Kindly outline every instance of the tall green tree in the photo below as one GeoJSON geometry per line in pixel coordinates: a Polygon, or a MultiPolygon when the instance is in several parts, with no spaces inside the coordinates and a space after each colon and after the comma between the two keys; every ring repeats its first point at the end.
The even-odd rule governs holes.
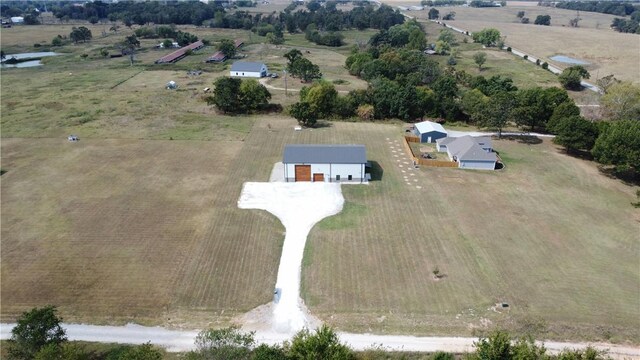
{"type": "Polygon", "coordinates": [[[316,118],[325,118],[331,116],[335,107],[338,96],[338,94],[333,84],[327,81],[320,81],[315,83],[310,87],[304,87],[300,93],[300,100],[309,104],[316,118]]]}
{"type": "Polygon", "coordinates": [[[581,82],[583,78],[586,79],[590,79],[590,74],[583,66],[577,65],[564,69],[563,71],[559,76],[559,80],[562,85],[565,89],[574,90],[581,90],[582,88],[581,82]]]}
{"type": "Polygon", "coordinates": [[[65,330],[61,327],[62,318],[58,317],[56,307],[52,306],[46,306],[42,308],[35,308],[27,312],[24,312],[18,320],[16,325],[11,332],[11,338],[8,342],[9,356],[10,359],[34,359],[40,350],[47,347],[47,351],[58,350],[67,340],[65,330]]]}
{"type": "Polygon", "coordinates": [[[487,105],[478,115],[478,124],[483,127],[497,130],[499,139],[501,137],[502,129],[512,120],[516,104],[516,100],[510,93],[504,92],[500,92],[491,97],[487,105]]]}
{"type": "Polygon", "coordinates": [[[299,57],[294,60],[289,69],[292,76],[299,77],[304,82],[309,82],[315,79],[319,79],[323,76],[318,66],[319,65],[314,64],[309,60],[303,57],[299,57]]]}
{"type": "Polygon", "coordinates": [[[527,127],[532,131],[538,129],[542,130],[546,129],[547,124],[555,109],[565,102],[574,103],[567,94],[566,90],[555,87],[545,88],[535,87],[533,88],[519,90],[516,96],[518,102],[514,112],[514,117],[517,124],[523,127],[527,127]]]}
{"type": "Polygon", "coordinates": [[[632,170],[637,173],[640,172],[640,121],[634,120],[623,120],[610,123],[604,127],[592,150],[592,154],[597,161],[603,164],[614,165],[616,170],[622,172],[632,170]]]}
{"type": "Polygon", "coordinates": [[[247,79],[242,81],[241,86],[240,84],[239,100],[242,105],[242,110],[252,112],[264,108],[269,102],[271,95],[267,88],[254,79],[247,79]]]}
{"type": "Polygon", "coordinates": [[[293,104],[289,108],[289,114],[297,120],[299,124],[308,127],[313,127],[317,122],[317,117],[310,104],[306,102],[298,102],[293,104]]]}
{"type": "Polygon", "coordinates": [[[431,20],[438,19],[439,17],[439,11],[437,9],[433,8],[431,8],[428,13],[428,18],[431,20]]]}
{"type": "Polygon", "coordinates": [[[427,46],[427,40],[424,32],[417,28],[414,28],[409,35],[407,47],[410,49],[423,51],[427,46]]]}
{"type": "Polygon", "coordinates": [[[591,151],[598,136],[598,127],[593,123],[579,116],[570,116],[572,117],[561,118],[554,127],[556,137],[552,140],[557,144],[564,146],[567,152],[571,152],[579,150],[591,151]]]}
{"type": "Polygon", "coordinates": [[[217,49],[223,53],[228,59],[230,59],[234,57],[236,53],[236,47],[234,41],[233,41],[229,39],[222,39],[218,45],[217,49]]]}
{"type": "Polygon", "coordinates": [[[228,77],[219,77],[214,83],[215,88],[213,96],[209,97],[207,101],[211,104],[216,106],[220,110],[225,113],[233,113],[244,107],[239,98],[241,84],[242,82],[240,79],[228,77]]]}

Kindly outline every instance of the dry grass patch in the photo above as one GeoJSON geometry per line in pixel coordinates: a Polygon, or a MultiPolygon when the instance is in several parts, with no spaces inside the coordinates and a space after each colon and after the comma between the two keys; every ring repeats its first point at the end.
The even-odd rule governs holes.
{"type": "Polygon", "coordinates": [[[187,321],[193,326],[222,318],[215,315],[243,312],[271,299],[282,240],[282,229],[277,220],[264,214],[237,210],[236,202],[243,182],[266,170],[260,160],[243,159],[243,166],[236,166],[243,142],[192,142],[168,141],[88,140],[72,143],[56,139],[5,139],[2,143],[2,162],[5,173],[2,177],[2,320],[6,322],[30,307],[52,303],[60,306],[63,315],[68,321],[162,323],[171,318],[170,323],[181,324],[187,321]]]}
{"type": "MultiPolygon", "coordinates": [[[[580,12],[580,28],[571,28],[568,24],[569,19],[576,17],[576,11],[544,7],[508,6],[503,8],[473,8],[455,7],[450,10],[456,12],[456,20],[451,22],[453,26],[473,32],[489,27],[497,28],[505,38],[509,45],[538,57],[561,68],[571,66],[567,64],[555,62],[548,58],[557,55],[564,55],[589,62],[588,69],[592,75],[592,82],[598,77],[614,74],[617,78],[638,83],[640,71],[637,60],[640,49],[640,43],[635,34],[624,34],[613,31],[609,27],[615,16],[589,12],[580,12]],[[537,15],[550,15],[552,26],[537,26],[532,24],[537,15]],[[525,11],[525,16],[530,18],[531,24],[520,24],[516,15],[518,11],[525,11]]],[[[422,19],[427,19],[427,10],[419,12],[411,12],[411,16],[417,16],[422,19]]],[[[450,8],[440,8],[440,12],[447,12],[450,8]]]]}

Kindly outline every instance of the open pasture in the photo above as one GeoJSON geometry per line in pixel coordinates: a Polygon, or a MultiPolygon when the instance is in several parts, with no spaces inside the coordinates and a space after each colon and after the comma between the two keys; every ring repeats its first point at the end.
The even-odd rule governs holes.
{"type": "MultiPolygon", "coordinates": [[[[443,15],[452,10],[456,13],[455,20],[450,22],[453,26],[473,32],[490,27],[497,28],[505,38],[505,42],[513,47],[536,56],[563,69],[572,65],[553,61],[548,58],[557,55],[563,55],[590,62],[586,67],[592,75],[591,81],[613,73],[617,79],[640,83],[640,65],[637,60],[640,49],[640,42],[635,34],[618,33],[609,28],[614,16],[600,13],[580,12],[580,28],[571,28],[568,24],[569,19],[576,17],[576,11],[545,7],[513,6],[499,8],[442,7],[438,9],[443,15]],[[540,26],[532,24],[537,15],[551,15],[551,26],[540,26]],[[530,24],[521,24],[516,16],[518,11],[525,11],[525,16],[530,18],[530,24]]],[[[428,9],[423,11],[409,12],[408,14],[426,20],[428,9]]]]}
{"type": "Polygon", "coordinates": [[[95,323],[134,322],[180,325],[187,321],[190,327],[196,326],[249,310],[271,299],[282,242],[282,226],[274,219],[261,213],[240,210],[235,206],[243,181],[266,178],[271,165],[252,155],[244,159],[241,166],[237,163],[248,149],[240,141],[198,142],[81,139],[77,144],[58,139],[2,139],[2,167],[6,172],[2,177],[2,320],[7,321],[33,306],[52,304],[58,305],[66,321],[87,321],[95,323]]]}

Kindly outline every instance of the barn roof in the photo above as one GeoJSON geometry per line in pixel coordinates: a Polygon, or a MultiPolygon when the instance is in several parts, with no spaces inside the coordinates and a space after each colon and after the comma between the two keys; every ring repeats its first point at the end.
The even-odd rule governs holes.
{"type": "Polygon", "coordinates": [[[418,131],[422,134],[430,132],[438,132],[442,133],[447,134],[447,132],[443,127],[441,124],[435,122],[427,121],[423,121],[425,122],[416,123],[415,126],[418,131]]]}
{"type": "Polygon", "coordinates": [[[256,72],[260,72],[265,63],[257,62],[246,62],[238,61],[233,63],[231,67],[231,71],[256,72]]]}
{"type": "Polygon", "coordinates": [[[329,145],[307,144],[290,144],[285,146],[283,157],[283,163],[303,163],[308,164],[312,163],[323,164],[364,164],[367,162],[366,155],[366,149],[364,145],[329,145]]]}

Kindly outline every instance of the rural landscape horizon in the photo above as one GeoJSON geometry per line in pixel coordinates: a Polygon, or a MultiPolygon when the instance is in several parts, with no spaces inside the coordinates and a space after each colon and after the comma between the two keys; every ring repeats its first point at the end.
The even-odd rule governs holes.
{"type": "Polygon", "coordinates": [[[484,359],[504,341],[514,341],[506,357],[640,358],[640,1],[486,1],[482,0],[292,1],[1,1],[0,153],[0,357],[15,359],[178,359],[295,359],[299,358],[430,359],[454,353],[484,359]],[[41,321],[68,332],[69,346],[63,332],[39,345],[29,344],[26,324],[41,321]],[[344,342],[310,351],[314,338],[344,342]],[[527,339],[550,342],[546,352],[527,339]],[[98,345],[102,342],[140,344],[147,345],[98,345]]]}

